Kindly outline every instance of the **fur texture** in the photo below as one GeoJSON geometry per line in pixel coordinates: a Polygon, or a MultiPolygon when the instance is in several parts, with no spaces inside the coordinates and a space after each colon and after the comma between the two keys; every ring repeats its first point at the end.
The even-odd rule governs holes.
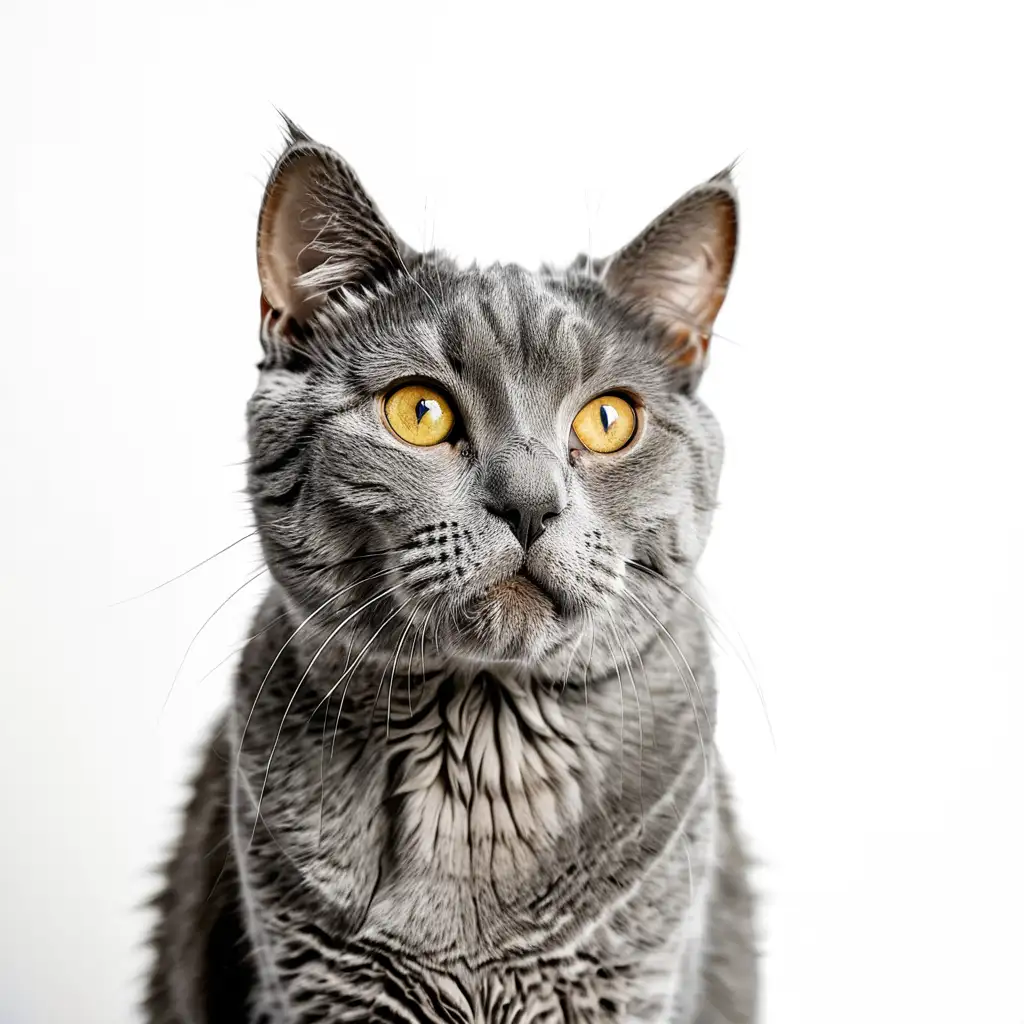
{"type": "Polygon", "coordinates": [[[714,743],[715,687],[703,618],[687,587],[709,532],[722,457],[719,427],[695,393],[731,269],[736,239],[735,194],[727,171],[687,195],[617,255],[533,274],[514,266],[460,269],[441,254],[416,254],[396,237],[344,161],[291,126],[290,141],[269,182],[258,238],[265,356],[249,410],[250,496],[273,581],[239,668],[232,703],[208,749],[161,897],[147,1010],[151,1024],[197,1022],[653,1022],[745,1024],[755,1019],[756,969],[748,876],[714,743]],[[443,444],[416,448],[387,428],[381,399],[407,380],[428,380],[450,398],[458,424],[443,444]],[[624,396],[637,408],[637,433],[621,452],[587,451],[572,428],[577,410],[603,393],[624,396]],[[514,525],[531,517],[539,526],[529,538],[514,525]]]}

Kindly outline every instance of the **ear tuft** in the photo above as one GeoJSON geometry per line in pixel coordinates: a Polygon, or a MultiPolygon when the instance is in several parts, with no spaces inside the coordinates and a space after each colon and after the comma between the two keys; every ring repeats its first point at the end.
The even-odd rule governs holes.
{"type": "Polygon", "coordinates": [[[735,161],[703,184],[690,191],[658,217],[643,232],[610,259],[603,275],[606,288],[637,314],[654,322],[673,352],[673,360],[684,369],[684,389],[693,390],[707,364],[714,321],[724,301],[733,266],[738,235],[737,193],[731,176],[735,161]]]}
{"type": "Polygon", "coordinates": [[[312,142],[313,140],[301,127],[279,108],[275,107],[276,112],[283,122],[286,136],[286,142],[288,146],[296,145],[301,142],[312,142]]]}
{"type": "Polygon", "coordinates": [[[741,157],[737,156],[725,167],[710,178],[708,182],[723,182],[735,188],[734,177],[733,173],[740,161],[741,157]]]}

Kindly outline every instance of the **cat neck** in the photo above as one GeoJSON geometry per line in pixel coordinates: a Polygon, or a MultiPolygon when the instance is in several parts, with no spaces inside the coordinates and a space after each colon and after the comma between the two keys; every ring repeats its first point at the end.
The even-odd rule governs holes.
{"type": "MultiPolygon", "coordinates": [[[[349,911],[370,914],[370,907],[412,906],[415,892],[450,889],[453,902],[473,891],[474,920],[453,910],[460,942],[480,942],[479,901],[493,899],[503,909],[530,906],[540,892],[568,884],[582,850],[601,846],[618,874],[667,843],[709,777],[715,702],[705,632],[680,604],[666,620],[666,635],[635,636],[635,645],[607,645],[596,638],[585,671],[572,669],[561,679],[534,675],[518,666],[486,666],[428,660],[426,673],[403,673],[368,665],[349,690],[359,695],[346,709],[328,684],[338,664],[317,665],[302,681],[306,655],[282,656],[269,676],[271,661],[295,627],[270,628],[246,654],[237,681],[232,723],[241,787],[236,801],[240,830],[287,856],[308,883],[330,903],[353,903],[349,911]],[[611,652],[626,649],[633,657],[614,659],[611,652]]],[[[425,948],[431,945],[431,922],[423,922],[425,948]]],[[[261,615],[270,621],[279,613],[270,607],[261,615]]]]}

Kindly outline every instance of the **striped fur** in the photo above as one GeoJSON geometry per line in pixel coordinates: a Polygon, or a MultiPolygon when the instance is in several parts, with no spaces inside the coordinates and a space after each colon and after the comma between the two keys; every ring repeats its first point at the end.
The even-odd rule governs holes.
{"type": "MultiPolygon", "coordinates": [[[[714,743],[715,686],[703,617],[688,588],[710,528],[723,452],[718,425],[693,392],[706,360],[680,357],[680,324],[710,332],[701,310],[720,303],[732,258],[700,210],[735,230],[731,183],[722,178],[615,258],[532,274],[515,266],[460,269],[440,253],[415,254],[397,240],[341,159],[331,154],[279,206],[313,188],[321,227],[304,241],[294,281],[275,279],[263,322],[264,361],[249,411],[249,490],[272,583],[238,670],[232,702],[211,741],[161,895],[147,1010],[151,1024],[223,1022],[650,1022],[747,1024],[754,1019],[756,971],[748,874],[714,743]],[[450,444],[419,450],[398,440],[381,422],[380,395],[409,377],[428,377],[450,394],[462,421],[450,444]],[[638,440],[618,456],[569,451],[572,416],[589,398],[612,390],[634,396],[642,407],[638,440]],[[494,509],[495,495],[536,495],[546,488],[562,496],[559,512],[526,550],[494,509]],[[644,278],[645,252],[674,291],[644,306],[656,284],[644,278]],[[709,283],[685,276],[701,266],[719,276],[709,283]]],[[[290,151],[329,153],[295,130],[290,151]]],[[[286,152],[271,185],[298,162],[286,152]]]]}

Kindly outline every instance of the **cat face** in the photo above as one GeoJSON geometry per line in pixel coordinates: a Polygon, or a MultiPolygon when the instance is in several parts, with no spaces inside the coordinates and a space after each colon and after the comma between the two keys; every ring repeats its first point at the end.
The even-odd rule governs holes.
{"type": "Polygon", "coordinates": [[[675,578],[696,561],[707,538],[721,460],[718,426],[693,393],[707,359],[708,340],[731,270],[736,234],[734,191],[726,174],[687,195],[614,257],[594,263],[580,257],[567,271],[531,274],[516,266],[460,269],[442,255],[415,253],[398,240],[341,159],[292,128],[292,139],[270,178],[260,222],[258,256],[264,300],[262,375],[249,407],[250,493],[271,572],[300,611],[345,628],[384,652],[435,645],[450,657],[480,663],[515,662],[537,667],[579,638],[584,627],[600,632],[618,615],[631,582],[642,587],[652,569],[675,578]]]}

